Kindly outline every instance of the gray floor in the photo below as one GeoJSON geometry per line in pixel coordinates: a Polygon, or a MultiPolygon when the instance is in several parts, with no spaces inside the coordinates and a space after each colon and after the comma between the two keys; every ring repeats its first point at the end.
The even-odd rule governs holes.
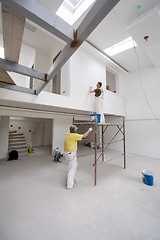
{"type": "MultiPolygon", "coordinates": [[[[10,161],[0,160],[0,240],[17,240],[21,239],[26,240],[82,240],[86,239],[93,240],[125,240],[160,240],[160,160],[127,154],[127,169],[123,170],[123,157],[119,158],[98,167],[98,176],[97,187],[94,187],[94,170],[93,163],[94,155],[78,158],[78,168],[76,176],[77,186],[70,191],[65,188],[66,183],[67,167],[66,161],[62,158],[62,163],[54,163],[50,152],[50,147],[44,147],[40,148],[35,148],[35,152],[16,161],[10,161]],[[145,185],[142,181],[141,170],[148,169],[154,173],[154,186],[145,185]]],[[[80,146],[78,153],[86,153],[92,150],[88,147],[80,146]]],[[[114,157],[120,153],[109,150],[105,159],[114,157]]]]}

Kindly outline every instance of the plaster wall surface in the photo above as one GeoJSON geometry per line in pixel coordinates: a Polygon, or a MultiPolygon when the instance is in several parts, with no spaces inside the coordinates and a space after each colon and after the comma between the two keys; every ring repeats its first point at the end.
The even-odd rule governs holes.
{"type": "MultiPolygon", "coordinates": [[[[160,83],[159,81],[160,69],[143,69],[139,72],[140,71],[135,71],[128,74],[121,75],[119,79],[119,90],[121,95],[124,96],[125,102],[125,107],[126,129],[126,150],[127,152],[145,156],[156,158],[160,159],[160,137],[160,122],[156,119],[151,110],[151,108],[158,119],[160,120],[160,112],[159,108],[160,98],[160,83]]],[[[121,144],[117,144],[112,146],[109,148],[116,149],[121,149],[121,144]]],[[[114,132],[112,130],[112,135],[114,132]]]]}
{"type": "Polygon", "coordinates": [[[71,124],[72,126],[72,118],[70,117],[65,117],[67,118],[62,119],[64,118],[58,118],[53,120],[52,123],[52,155],[54,151],[58,146],[60,152],[63,153],[64,153],[64,139],[67,132],[69,132],[69,128],[71,124]]]}

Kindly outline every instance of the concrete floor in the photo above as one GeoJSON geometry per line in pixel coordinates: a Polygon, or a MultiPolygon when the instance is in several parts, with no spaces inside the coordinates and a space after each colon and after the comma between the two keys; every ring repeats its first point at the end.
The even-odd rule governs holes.
{"type": "MultiPolygon", "coordinates": [[[[160,240],[160,160],[127,154],[127,169],[123,170],[123,157],[119,158],[98,167],[98,176],[97,187],[94,187],[94,170],[93,163],[94,155],[78,158],[78,168],[76,176],[77,186],[71,190],[66,189],[67,162],[62,158],[62,163],[55,163],[50,153],[51,151],[50,147],[43,147],[39,148],[35,148],[35,152],[16,161],[10,161],[0,160],[0,240],[82,240],[107,240],[160,240]],[[145,169],[149,170],[154,173],[154,186],[145,185],[142,181],[141,170],[145,169]]],[[[79,146],[78,154],[86,153],[91,151],[90,147],[79,146]]],[[[119,153],[108,149],[106,157],[114,157],[119,153]]]]}

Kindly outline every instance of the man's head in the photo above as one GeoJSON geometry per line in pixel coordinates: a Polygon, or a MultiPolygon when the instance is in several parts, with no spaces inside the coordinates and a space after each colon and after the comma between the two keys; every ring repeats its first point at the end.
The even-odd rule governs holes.
{"type": "Polygon", "coordinates": [[[102,84],[102,82],[98,82],[96,86],[98,87],[96,88],[101,88],[102,84]]]}
{"type": "Polygon", "coordinates": [[[70,133],[75,133],[77,129],[77,127],[73,125],[71,126],[70,127],[70,133]]]}

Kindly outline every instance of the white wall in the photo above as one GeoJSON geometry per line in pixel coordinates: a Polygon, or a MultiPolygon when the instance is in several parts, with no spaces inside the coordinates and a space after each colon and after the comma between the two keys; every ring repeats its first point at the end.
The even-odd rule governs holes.
{"type": "Polygon", "coordinates": [[[0,129],[0,159],[4,159],[8,157],[8,145],[9,129],[9,117],[7,117],[3,116],[2,118],[1,116],[0,129]]]}
{"type": "Polygon", "coordinates": [[[104,91],[104,113],[114,114],[119,115],[123,115],[124,113],[124,101],[122,96],[106,90],[106,65],[87,52],[81,48],[76,51],[76,53],[71,57],[70,61],[70,65],[71,91],[71,96],[73,100],[74,98],[74,104],[81,105],[83,109],[88,109],[88,111],[95,111],[94,96],[94,94],[90,94],[89,92],[89,88],[91,85],[94,90],[98,81],[102,82],[102,87],[104,91]]]}
{"type": "Polygon", "coordinates": [[[71,117],[68,117],[64,118],[54,118],[53,122],[52,123],[52,155],[55,148],[56,149],[58,147],[60,152],[63,153],[64,153],[64,139],[67,132],[69,132],[69,128],[72,124],[72,119],[71,117]]]}
{"type": "MultiPolygon", "coordinates": [[[[119,79],[119,90],[120,94],[124,96],[125,100],[125,107],[126,129],[126,152],[150,157],[153,158],[160,158],[160,123],[156,120],[147,103],[145,98],[141,87],[140,80],[141,79],[142,84],[147,97],[148,101],[156,116],[160,119],[160,105],[159,107],[160,99],[160,83],[159,79],[160,73],[160,69],[152,68],[154,69],[145,69],[141,70],[141,75],[139,71],[135,71],[128,74],[121,75],[119,79]]],[[[120,149],[119,144],[116,149],[120,149]]]]}

